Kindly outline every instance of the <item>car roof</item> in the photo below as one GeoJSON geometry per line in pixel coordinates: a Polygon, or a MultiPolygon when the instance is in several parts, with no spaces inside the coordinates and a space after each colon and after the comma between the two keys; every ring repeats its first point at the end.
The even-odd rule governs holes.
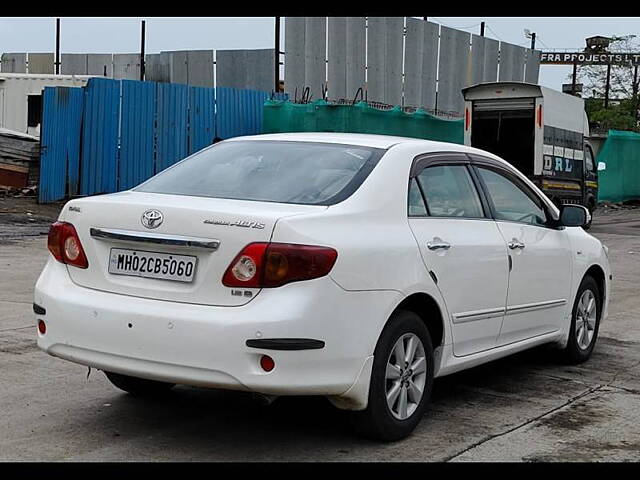
{"type": "Polygon", "coordinates": [[[375,148],[388,149],[400,145],[411,145],[423,149],[421,153],[452,152],[458,152],[481,155],[493,159],[513,172],[545,199],[545,203],[551,208],[556,218],[560,215],[556,206],[523,174],[505,160],[489,152],[474,147],[451,143],[406,137],[370,134],[327,132],[296,132],[292,133],[264,134],[260,135],[235,137],[225,140],[227,142],[248,140],[253,141],[267,140],[274,141],[289,141],[312,142],[355,145],[375,148]]]}
{"type": "Polygon", "coordinates": [[[224,141],[258,141],[262,140],[269,141],[289,141],[312,142],[365,146],[375,148],[388,149],[394,146],[408,144],[423,148],[425,153],[446,151],[455,152],[474,153],[492,158],[506,165],[511,166],[508,162],[489,152],[472,147],[454,143],[398,136],[352,133],[326,132],[294,132],[290,133],[281,133],[234,137],[224,141]]]}
{"type": "Polygon", "coordinates": [[[438,143],[444,143],[413,138],[397,136],[369,134],[328,132],[296,132],[292,133],[286,133],[264,134],[251,136],[235,137],[228,141],[241,140],[265,140],[315,142],[345,144],[387,149],[395,145],[402,143],[415,142],[438,143]]]}

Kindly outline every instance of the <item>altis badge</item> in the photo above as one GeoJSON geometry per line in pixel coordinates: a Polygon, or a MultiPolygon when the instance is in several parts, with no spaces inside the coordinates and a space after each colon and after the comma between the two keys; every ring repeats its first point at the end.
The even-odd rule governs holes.
{"type": "Polygon", "coordinates": [[[226,226],[231,226],[247,228],[264,229],[266,224],[255,221],[242,220],[232,221],[212,219],[205,219],[202,223],[208,224],[226,226]]]}

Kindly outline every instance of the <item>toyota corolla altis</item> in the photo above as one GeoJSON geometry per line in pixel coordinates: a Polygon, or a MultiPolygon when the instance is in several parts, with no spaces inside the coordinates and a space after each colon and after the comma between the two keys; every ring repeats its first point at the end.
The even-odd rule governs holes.
{"type": "Polygon", "coordinates": [[[590,220],[584,206],[566,205],[559,210],[532,182],[499,157],[472,147],[398,137],[326,133],[302,133],[240,137],[215,144],[172,166],[131,190],[69,201],[50,230],[48,244],[51,255],[37,283],[34,298],[40,348],[54,356],[102,370],[114,385],[135,395],[155,395],[179,384],[254,392],[271,398],[283,395],[324,395],[340,409],[350,410],[357,430],[371,437],[390,441],[408,435],[420,421],[431,393],[433,379],[542,344],[554,344],[569,362],[585,362],[593,351],[600,321],[606,316],[611,278],[606,246],[580,228],[590,220]]]}

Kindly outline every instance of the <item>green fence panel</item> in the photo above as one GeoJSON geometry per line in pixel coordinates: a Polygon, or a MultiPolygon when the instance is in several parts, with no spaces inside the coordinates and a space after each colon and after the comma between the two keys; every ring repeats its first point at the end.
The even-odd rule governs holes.
{"type": "Polygon", "coordinates": [[[297,132],[314,131],[315,122],[313,112],[310,108],[311,104],[297,104],[275,100],[267,100],[264,105],[263,112],[263,133],[297,132]],[[308,121],[311,124],[307,125],[308,121]]]}
{"type": "Polygon", "coordinates": [[[597,161],[606,163],[606,169],[599,172],[599,201],[619,202],[635,198],[640,198],[640,134],[634,132],[610,130],[606,139],[597,156],[597,161]]]}
{"type": "Polygon", "coordinates": [[[298,104],[287,101],[268,100],[264,106],[264,114],[263,133],[301,132],[341,132],[391,135],[433,140],[462,144],[464,140],[463,120],[449,120],[441,119],[422,110],[407,114],[398,106],[390,110],[384,111],[370,106],[365,102],[360,102],[354,105],[334,105],[321,100],[305,104],[298,104]]]}

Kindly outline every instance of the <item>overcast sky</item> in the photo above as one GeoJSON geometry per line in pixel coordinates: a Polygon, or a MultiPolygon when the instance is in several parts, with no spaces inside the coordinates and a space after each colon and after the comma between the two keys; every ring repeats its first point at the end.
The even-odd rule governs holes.
{"type": "MultiPolygon", "coordinates": [[[[61,52],[66,53],[134,53],[140,50],[140,20],[146,20],[146,52],[151,53],[163,50],[206,49],[273,48],[274,35],[274,17],[162,18],[106,18],[61,18],[61,52]]],[[[485,36],[528,47],[531,41],[524,36],[524,28],[537,33],[537,48],[544,49],[560,48],[581,49],[585,46],[584,38],[595,35],[611,36],[616,35],[640,34],[640,17],[601,18],[509,17],[429,17],[430,21],[457,28],[474,33],[479,33],[481,20],[486,22],[485,36]]],[[[55,18],[9,18],[0,18],[0,52],[46,52],[55,50],[55,18]]],[[[540,84],[559,90],[562,83],[568,83],[567,77],[571,72],[571,66],[560,66],[542,65],[540,76],[540,84]]]]}

